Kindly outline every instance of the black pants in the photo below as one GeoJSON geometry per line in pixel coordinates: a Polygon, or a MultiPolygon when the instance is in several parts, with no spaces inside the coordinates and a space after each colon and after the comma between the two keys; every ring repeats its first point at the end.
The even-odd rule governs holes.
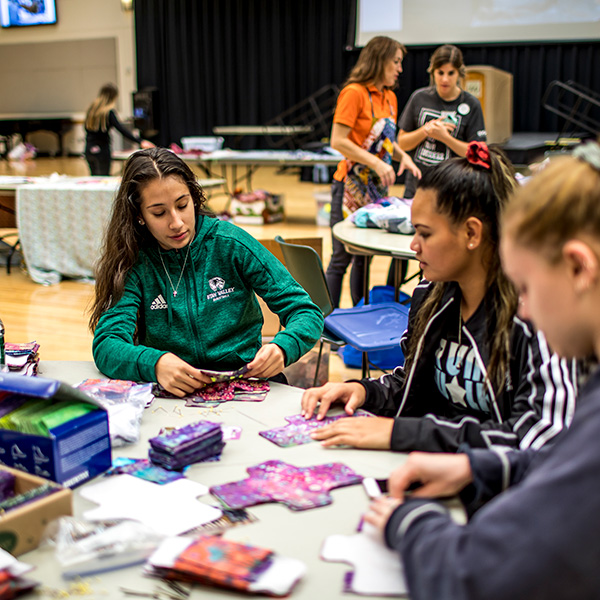
{"type": "Polygon", "coordinates": [[[85,156],[89,166],[91,175],[96,176],[110,176],[111,160],[110,148],[105,149],[98,145],[94,145],[86,148],[85,156]]]}
{"type": "MultiPolygon", "coordinates": [[[[350,286],[352,301],[354,305],[363,297],[365,260],[364,256],[354,256],[346,252],[344,245],[332,234],[332,255],[326,273],[327,282],[334,307],[339,307],[343,280],[348,267],[352,262],[352,268],[350,278],[350,286]]],[[[337,223],[343,220],[343,197],[344,183],[334,180],[331,189],[331,203],[330,224],[332,228],[337,223]]]]}

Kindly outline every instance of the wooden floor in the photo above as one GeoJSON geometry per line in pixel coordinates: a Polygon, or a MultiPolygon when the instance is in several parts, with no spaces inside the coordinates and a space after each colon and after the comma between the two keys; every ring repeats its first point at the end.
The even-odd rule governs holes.
{"type": "MultiPolygon", "coordinates": [[[[0,315],[6,330],[6,341],[13,342],[39,341],[41,360],[91,360],[91,346],[92,336],[87,327],[87,312],[93,292],[93,285],[68,280],[52,286],[43,286],[32,282],[24,270],[15,267],[8,276],[2,262],[0,266],[0,315]]],[[[254,187],[285,195],[286,222],[264,226],[245,226],[244,228],[258,238],[267,239],[279,234],[284,237],[323,237],[323,265],[327,265],[331,252],[331,236],[329,227],[316,226],[317,207],[314,192],[329,191],[329,185],[300,181],[297,170],[280,171],[274,168],[263,167],[256,172],[253,179],[254,187]]],[[[39,158],[34,161],[16,164],[0,161],[0,175],[17,175],[40,176],[55,173],[77,176],[88,176],[87,164],[81,158],[39,158]]],[[[345,367],[340,357],[333,353],[330,358],[330,381],[340,381],[361,376],[359,371],[345,367]]],[[[375,257],[372,268],[371,285],[385,284],[390,259],[375,257]]],[[[210,206],[220,212],[224,207],[228,198],[217,190],[211,194],[210,206]]],[[[345,280],[341,306],[350,307],[351,303],[347,281],[345,280]]],[[[401,187],[391,189],[392,193],[401,194],[401,187]]],[[[114,164],[114,174],[118,174],[120,164],[114,164]]],[[[198,170],[198,176],[206,176],[198,170]]]]}

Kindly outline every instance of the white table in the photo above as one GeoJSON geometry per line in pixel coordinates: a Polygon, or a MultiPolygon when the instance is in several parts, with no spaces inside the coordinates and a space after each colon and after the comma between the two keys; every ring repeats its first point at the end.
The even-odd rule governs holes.
{"type": "MultiPolygon", "coordinates": [[[[360,228],[354,225],[348,218],[335,224],[332,231],[334,236],[343,243],[347,253],[365,257],[364,288],[365,303],[369,303],[370,277],[370,263],[373,256],[386,256],[398,259],[415,259],[415,252],[409,247],[414,236],[387,232],[386,230],[371,228],[360,228]]],[[[399,266],[397,261],[395,277],[398,285],[399,270],[399,266]]]]}
{"type": "Polygon", "coordinates": [[[313,131],[313,126],[302,126],[284,125],[280,126],[272,125],[232,125],[230,126],[217,126],[213,127],[213,133],[220,135],[234,135],[238,136],[253,135],[293,135],[301,133],[309,133],[313,131]]]}
{"type": "Polygon", "coordinates": [[[103,233],[111,212],[113,200],[120,181],[114,177],[87,177],[83,178],[62,178],[18,186],[16,198],[17,223],[22,250],[29,274],[35,282],[46,284],[58,283],[63,276],[79,279],[89,279],[93,277],[93,265],[98,257],[103,233]]]}
{"type": "Polygon", "coordinates": [[[323,154],[298,150],[293,151],[289,150],[219,150],[209,153],[203,154],[198,157],[198,162],[209,174],[214,167],[220,167],[221,176],[227,180],[228,191],[232,194],[235,190],[239,182],[245,179],[247,191],[252,191],[252,176],[256,170],[262,166],[276,166],[280,167],[321,165],[328,166],[335,166],[343,157],[338,154],[323,153],[323,154]],[[237,166],[245,166],[245,175],[237,179],[237,166]],[[228,167],[232,169],[228,173],[228,167]]]}
{"type": "MultiPolygon", "coordinates": [[[[203,419],[241,426],[243,430],[240,440],[228,441],[220,462],[199,463],[189,469],[186,476],[208,486],[240,480],[247,477],[246,468],[273,458],[301,467],[340,461],[361,475],[384,478],[405,459],[405,455],[383,451],[344,449],[325,449],[316,442],[290,448],[281,448],[258,435],[259,431],[285,425],[285,417],[299,413],[302,389],[272,383],[268,398],[260,403],[229,402],[214,410],[183,407],[184,401],[157,399],[144,413],[140,441],[134,445],[116,449],[112,456],[147,457],[148,439],[165,426],[180,426],[203,419]]],[[[344,573],[349,570],[347,565],[322,561],[318,556],[324,539],[331,534],[353,535],[362,513],[368,507],[368,499],[360,484],[332,490],[333,503],[327,506],[303,511],[292,511],[283,505],[274,503],[255,506],[247,509],[260,520],[254,523],[234,527],[225,533],[225,538],[271,549],[277,553],[303,560],[308,572],[292,593],[292,599],[321,600],[355,597],[341,593],[344,573]]],[[[155,581],[142,577],[140,566],[102,574],[92,584],[98,598],[123,598],[119,586],[152,592],[155,581]]],[[[30,576],[50,587],[65,589],[68,583],[61,579],[60,568],[51,550],[37,549],[19,558],[37,568],[30,576]]],[[[86,378],[101,376],[91,362],[53,362],[40,363],[39,376],[57,378],[72,385],[86,378]]],[[[195,585],[191,598],[240,598],[242,594],[195,585]]],[[[80,496],[79,489],[74,489],[74,515],[79,516],[94,505],[80,496]]],[[[201,501],[218,505],[213,496],[204,496],[201,501]]]]}

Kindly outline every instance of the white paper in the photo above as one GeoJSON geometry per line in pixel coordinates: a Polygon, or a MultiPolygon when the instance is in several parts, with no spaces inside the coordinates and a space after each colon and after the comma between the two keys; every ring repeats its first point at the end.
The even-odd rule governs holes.
{"type": "Polygon", "coordinates": [[[219,509],[199,502],[197,498],[209,492],[208,488],[202,484],[183,478],[167,484],[161,485],[125,474],[108,477],[99,483],[81,488],[80,492],[83,497],[99,504],[99,507],[85,512],[84,517],[92,521],[120,519],[129,519],[142,522],[161,535],[177,535],[221,517],[223,512],[219,509]]]}

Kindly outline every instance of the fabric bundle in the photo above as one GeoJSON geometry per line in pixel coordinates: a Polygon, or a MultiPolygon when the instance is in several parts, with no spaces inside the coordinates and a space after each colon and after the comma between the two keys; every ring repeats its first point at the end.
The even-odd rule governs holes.
{"type": "Polygon", "coordinates": [[[411,201],[392,197],[387,197],[366,205],[351,215],[350,219],[357,227],[366,228],[376,228],[383,229],[392,233],[397,233],[409,235],[414,234],[414,229],[411,222],[411,201]]]}
{"type": "Polygon", "coordinates": [[[227,540],[218,536],[202,536],[194,540],[187,538],[168,538],[150,558],[146,570],[149,575],[170,579],[196,582],[256,594],[265,594],[275,596],[287,596],[305,573],[306,569],[305,565],[296,559],[280,556],[267,549],[227,540]]]}
{"type": "Polygon", "coordinates": [[[200,421],[155,437],[149,440],[150,444],[149,457],[153,463],[170,470],[181,470],[187,465],[219,456],[224,446],[222,429],[220,424],[207,421],[200,421]]]}
{"type": "Polygon", "coordinates": [[[5,347],[6,363],[10,372],[31,376],[35,376],[37,374],[39,362],[39,356],[38,351],[40,347],[38,343],[34,341],[27,343],[6,343],[5,347]]]}

